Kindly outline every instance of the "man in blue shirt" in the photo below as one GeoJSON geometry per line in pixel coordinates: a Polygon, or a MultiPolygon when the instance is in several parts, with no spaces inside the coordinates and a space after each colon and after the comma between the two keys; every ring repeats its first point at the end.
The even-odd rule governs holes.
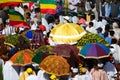
{"type": "Polygon", "coordinates": [[[108,32],[105,32],[104,35],[105,41],[109,43],[110,44],[111,44],[111,40],[113,39],[108,36],[108,32]]]}
{"type": "Polygon", "coordinates": [[[103,29],[100,27],[99,27],[96,29],[98,34],[102,37],[104,38],[104,36],[102,32],[103,29]]]}

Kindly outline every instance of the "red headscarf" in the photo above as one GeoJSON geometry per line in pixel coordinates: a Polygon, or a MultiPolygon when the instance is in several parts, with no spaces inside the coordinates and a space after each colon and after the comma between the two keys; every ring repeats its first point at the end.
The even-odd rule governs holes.
{"type": "Polygon", "coordinates": [[[46,31],[46,27],[44,25],[40,25],[39,28],[41,31],[46,31]]]}

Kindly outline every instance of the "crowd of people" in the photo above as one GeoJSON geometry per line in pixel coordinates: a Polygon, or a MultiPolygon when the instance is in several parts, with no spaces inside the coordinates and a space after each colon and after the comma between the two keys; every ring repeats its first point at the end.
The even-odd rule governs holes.
{"type": "Polygon", "coordinates": [[[70,71],[70,75],[60,76],[59,77],[54,75],[55,74],[48,74],[41,70],[39,70],[39,65],[33,64],[27,65],[23,67],[19,66],[12,66],[12,63],[6,59],[6,55],[9,57],[11,57],[6,54],[9,52],[5,52],[1,49],[3,49],[4,40],[0,38],[0,61],[3,66],[2,65],[3,69],[3,80],[120,80],[120,76],[119,78],[120,72],[120,25],[119,21],[120,13],[120,2],[117,0],[108,1],[102,0],[100,2],[98,5],[98,11],[96,1],[90,0],[68,0],[68,5],[67,7],[64,7],[66,3],[66,0],[65,1],[61,0],[57,0],[57,5],[56,14],[50,14],[48,13],[44,14],[40,13],[40,10],[38,6],[34,5],[34,8],[31,10],[29,10],[27,5],[21,5],[21,4],[15,7],[4,7],[4,8],[0,10],[0,35],[11,36],[9,35],[21,34],[27,37],[30,41],[30,45],[26,47],[23,47],[25,43],[20,43],[22,44],[19,48],[16,44],[15,47],[17,51],[13,51],[14,53],[20,50],[24,50],[24,49],[28,48],[34,51],[36,49],[41,46],[46,45],[56,46],[57,45],[49,36],[51,29],[55,27],[60,23],[66,24],[67,23],[74,23],[79,25],[84,28],[85,31],[91,33],[100,35],[101,37],[105,39],[105,41],[109,43],[111,52],[110,56],[102,59],[88,59],[88,60],[81,57],[81,58],[83,62],[82,67],[79,64],[77,67],[71,66],[70,71]],[[17,11],[23,15],[26,20],[26,22],[30,27],[28,28],[22,27],[17,27],[9,25],[9,17],[8,10],[13,8],[16,12],[17,11]],[[68,7],[68,10],[67,15],[66,12],[66,8],[68,7]]]}

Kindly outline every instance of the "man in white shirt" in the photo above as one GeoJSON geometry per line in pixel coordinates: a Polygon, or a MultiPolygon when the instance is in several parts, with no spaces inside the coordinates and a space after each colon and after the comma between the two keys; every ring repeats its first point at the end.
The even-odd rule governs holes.
{"type": "Polygon", "coordinates": [[[115,36],[117,39],[118,41],[120,38],[120,30],[119,26],[115,21],[112,25],[113,29],[114,32],[115,30],[115,36]]]}
{"type": "Polygon", "coordinates": [[[31,30],[36,30],[38,25],[37,22],[38,21],[34,18],[33,20],[32,18],[30,22],[31,30]],[[35,24],[35,22],[36,22],[36,23],[35,24]]]}
{"type": "Polygon", "coordinates": [[[25,79],[26,80],[39,80],[37,76],[32,74],[25,79]]]}
{"type": "Polygon", "coordinates": [[[97,32],[95,28],[93,27],[94,23],[92,21],[91,23],[90,21],[89,26],[86,27],[86,29],[87,31],[92,33],[97,34],[97,32]]]}
{"type": "Polygon", "coordinates": [[[73,11],[77,12],[77,6],[76,6],[79,2],[80,4],[80,0],[68,0],[69,6],[68,4],[68,8],[71,10],[75,10],[73,11]]]}
{"type": "Polygon", "coordinates": [[[80,67],[80,71],[81,75],[79,77],[80,80],[92,80],[92,76],[91,75],[86,68],[82,67],[81,69],[80,67]]]}
{"type": "Polygon", "coordinates": [[[95,23],[94,24],[93,27],[96,28],[97,28],[97,24],[98,22],[96,18],[95,19],[95,15],[91,15],[91,22],[95,23]]]}
{"type": "Polygon", "coordinates": [[[120,48],[118,44],[117,45],[117,40],[116,39],[112,39],[112,40],[111,44],[112,42],[111,46],[112,46],[114,50],[112,51],[114,59],[115,59],[115,63],[120,63],[120,48]]]}
{"type": "Polygon", "coordinates": [[[39,70],[37,74],[38,79],[41,80],[47,80],[47,79],[44,74],[45,74],[45,71],[41,70],[39,70]]]}
{"type": "Polygon", "coordinates": [[[72,70],[71,74],[69,78],[69,80],[82,80],[78,78],[80,77],[79,76],[78,69],[77,68],[73,68],[72,66],[71,70],[72,70]]]}
{"type": "Polygon", "coordinates": [[[24,11],[22,7],[20,6],[14,8],[15,10],[16,11],[20,13],[24,16],[24,11]]]}
{"type": "Polygon", "coordinates": [[[91,6],[89,5],[93,3],[92,2],[88,0],[86,0],[85,3],[85,10],[88,11],[92,10],[91,6]]]}
{"type": "Polygon", "coordinates": [[[9,20],[6,20],[6,26],[3,30],[3,34],[5,34],[7,36],[12,35],[13,32],[14,34],[14,27],[10,26],[9,24],[9,20]]]}
{"type": "Polygon", "coordinates": [[[19,67],[16,68],[16,70],[13,66],[13,63],[10,61],[6,61],[6,62],[3,68],[3,77],[4,79],[2,80],[9,80],[7,79],[12,80],[19,80],[19,76],[17,70],[18,72],[19,67]]]}

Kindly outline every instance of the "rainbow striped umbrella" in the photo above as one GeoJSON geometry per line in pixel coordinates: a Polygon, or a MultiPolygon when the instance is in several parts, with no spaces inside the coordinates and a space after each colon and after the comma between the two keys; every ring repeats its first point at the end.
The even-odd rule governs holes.
{"type": "Polygon", "coordinates": [[[85,58],[97,58],[95,59],[101,58],[108,57],[110,52],[110,49],[104,45],[99,43],[88,43],[90,44],[86,44],[80,51],[80,54],[79,55],[83,56],[85,58]]]}
{"type": "Polygon", "coordinates": [[[10,59],[10,60],[13,64],[14,65],[19,65],[23,66],[27,64],[31,63],[32,59],[33,58],[35,54],[30,50],[28,49],[24,49],[26,50],[22,50],[13,55],[10,59]]]}

